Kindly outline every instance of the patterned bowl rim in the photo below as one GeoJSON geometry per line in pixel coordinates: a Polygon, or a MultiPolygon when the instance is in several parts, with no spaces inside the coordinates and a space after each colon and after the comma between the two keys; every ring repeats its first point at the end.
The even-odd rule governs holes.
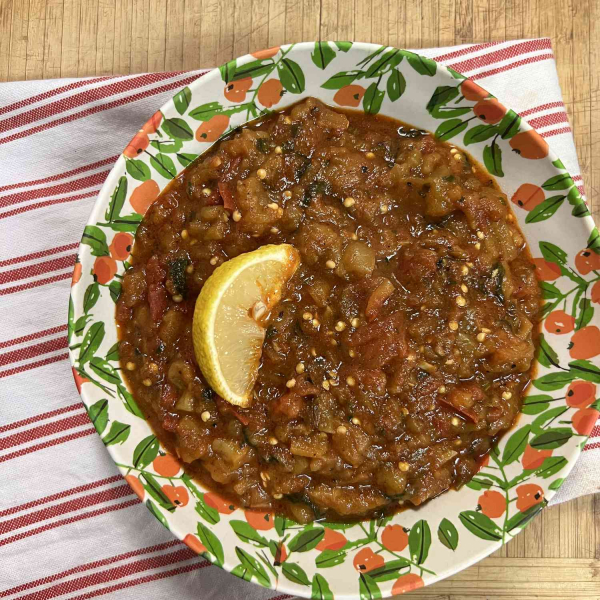
{"type": "MultiPolygon", "coordinates": [[[[330,574],[333,576],[326,580],[322,573],[318,564],[309,571],[307,567],[306,556],[314,557],[314,545],[306,547],[302,558],[297,558],[302,562],[302,566],[308,571],[308,583],[301,581],[306,578],[306,574],[299,564],[297,565],[301,572],[304,573],[304,578],[296,573],[280,574],[275,577],[275,583],[272,582],[269,571],[267,571],[266,581],[262,574],[265,570],[260,561],[251,556],[250,575],[245,577],[264,586],[283,592],[291,594],[309,597],[312,591],[312,597],[319,598],[330,598],[334,597],[339,598],[377,597],[387,597],[395,593],[401,593],[422,586],[424,581],[426,586],[458,572],[472,565],[487,556],[500,547],[513,536],[512,531],[520,531],[540,509],[547,505],[547,501],[555,494],[557,489],[573,467],[589,434],[585,435],[576,435],[571,431],[569,435],[569,442],[573,436],[580,438],[580,443],[575,444],[571,443],[568,445],[568,449],[563,449],[560,460],[564,461],[560,469],[562,471],[561,475],[560,482],[556,487],[543,486],[543,491],[542,500],[527,508],[513,515],[513,519],[519,515],[523,515],[523,521],[514,526],[510,533],[506,532],[507,519],[510,523],[512,519],[508,520],[509,493],[511,488],[504,490],[506,497],[506,515],[502,532],[502,537],[499,537],[500,526],[496,523],[492,521],[486,516],[487,521],[491,521],[496,528],[494,530],[487,528],[487,538],[485,532],[481,535],[475,533],[475,537],[469,539],[469,549],[464,552],[464,545],[462,551],[457,555],[455,552],[458,545],[458,535],[456,526],[450,522],[453,530],[442,532],[442,525],[449,519],[443,518],[438,528],[438,536],[441,544],[451,552],[443,557],[438,556],[436,559],[437,568],[435,573],[429,571],[423,566],[425,559],[419,561],[414,549],[419,548],[423,549],[426,545],[425,556],[428,553],[432,542],[430,528],[426,521],[422,519],[412,524],[410,531],[408,546],[410,553],[410,558],[406,558],[398,553],[403,551],[394,552],[394,556],[398,558],[386,561],[386,565],[394,563],[396,565],[404,561],[408,561],[410,565],[399,566],[393,575],[399,579],[406,576],[410,573],[412,578],[410,582],[406,579],[400,586],[396,588],[396,583],[392,589],[391,584],[392,579],[388,576],[381,576],[381,570],[376,569],[369,569],[359,573],[358,578],[351,588],[347,583],[349,568],[345,573],[340,570],[335,575],[335,569],[326,571],[325,575],[330,574]],[[419,571],[423,579],[419,576],[413,576],[413,568],[419,571]],[[442,539],[446,534],[450,534],[450,538],[442,539]],[[409,568],[408,574],[402,570],[406,568],[409,568]],[[456,532],[456,541],[454,541],[454,532],[456,532]],[[383,583],[381,590],[379,587],[379,583],[383,583]],[[376,581],[374,589],[372,586],[374,581],[376,581]],[[481,540],[485,541],[485,544],[481,544],[481,540]],[[259,563],[257,568],[255,563],[259,563]],[[310,582],[312,582],[312,588],[310,586],[310,582]]],[[[455,83],[459,80],[457,88],[462,86],[463,81],[468,79],[438,63],[409,51],[399,50],[390,47],[358,42],[303,42],[303,43],[284,45],[278,48],[278,53],[282,53],[288,56],[288,62],[292,63],[295,61],[290,61],[289,56],[293,57],[296,61],[300,61],[305,69],[313,69],[317,74],[326,71],[330,72],[329,63],[336,61],[348,63],[351,56],[359,57],[368,55],[383,56],[393,51],[401,53],[400,61],[404,58],[403,73],[400,77],[407,76],[413,87],[409,90],[408,99],[412,94],[414,102],[418,101],[413,97],[422,96],[421,105],[426,100],[422,95],[422,91],[416,83],[424,79],[423,75],[430,78],[438,84],[445,82],[448,84],[455,83]],[[312,55],[323,49],[328,56],[324,59],[321,57],[327,63],[323,66],[319,66],[316,62],[320,59],[315,59],[312,55]],[[419,69],[427,71],[433,63],[433,74],[419,72],[419,69]],[[407,62],[414,71],[408,70],[407,62]],[[311,58],[315,66],[310,65],[311,58]],[[330,55],[335,55],[335,58],[331,58],[330,55]],[[415,72],[420,76],[416,77],[415,72]]],[[[69,334],[70,346],[69,353],[74,372],[81,366],[79,362],[82,354],[82,345],[85,346],[86,340],[92,326],[88,329],[87,312],[83,313],[80,308],[87,298],[89,302],[89,290],[90,286],[76,285],[78,279],[74,281],[70,297],[69,324],[69,334]],[[75,325],[77,318],[81,319],[83,316],[83,327],[79,334],[83,336],[83,332],[87,327],[87,331],[81,344],[77,344],[71,344],[71,336],[77,333],[75,325]],[[71,348],[73,345],[77,348],[71,348]]],[[[175,96],[175,100],[180,96],[180,102],[185,89],[191,90],[190,95],[198,93],[208,97],[216,97],[221,98],[220,94],[227,76],[227,70],[233,66],[234,69],[241,65],[246,65],[252,63],[263,62],[267,59],[257,59],[256,55],[261,53],[254,53],[254,55],[246,55],[228,63],[219,68],[215,68],[197,79],[188,87],[181,91],[175,96]]],[[[111,171],[100,191],[88,221],[87,226],[94,227],[102,222],[103,218],[107,220],[104,214],[111,201],[111,197],[116,195],[124,175],[128,171],[125,156],[121,154],[111,171]]],[[[185,527],[191,523],[191,518],[177,519],[174,512],[157,509],[152,500],[156,500],[156,496],[150,494],[147,487],[145,486],[146,491],[145,495],[146,499],[146,504],[156,518],[176,535],[179,539],[183,540],[190,535],[190,530],[185,527]]],[[[597,232],[592,219],[588,212],[584,212],[581,222],[584,228],[579,230],[575,224],[577,221],[569,221],[573,236],[568,242],[572,246],[579,241],[581,246],[584,241],[585,235],[589,236],[585,248],[593,246],[595,251],[597,240],[597,232]]],[[[204,537],[200,542],[196,540],[197,545],[196,550],[201,550],[204,556],[228,571],[232,571],[239,576],[245,576],[246,572],[242,575],[236,571],[235,560],[233,560],[229,554],[223,561],[221,553],[221,559],[216,555],[206,551],[206,534],[205,529],[209,531],[214,528],[214,525],[209,527],[203,526],[204,537]]],[[[118,439],[114,444],[112,441],[108,442],[105,435],[103,440],[106,445],[115,463],[119,463],[118,467],[124,476],[132,471],[121,465],[124,461],[120,459],[131,457],[131,451],[129,446],[118,439]]],[[[557,181],[561,178],[572,182],[562,163],[549,147],[547,156],[538,162],[544,165],[542,170],[551,171],[556,174],[552,178],[547,180],[546,184],[550,181],[556,179],[557,181]]],[[[97,411],[94,413],[94,404],[98,406],[98,389],[89,385],[81,387],[81,374],[78,386],[82,399],[94,425],[98,428],[96,420],[98,416],[97,411]]],[[[319,87],[307,78],[306,92],[299,96],[291,97],[289,102],[282,103],[282,106],[275,107],[275,111],[288,106],[307,96],[316,96],[331,104],[330,94],[326,91],[322,91],[324,86],[319,87]]],[[[95,276],[91,278],[91,272],[92,262],[95,258],[90,252],[91,247],[89,241],[83,240],[79,248],[78,255],[81,259],[82,268],[80,270],[80,276],[82,271],[89,281],[96,282],[95,276]]],[[[459,527],[463,536],[466,532],[473,533],[479,524],[478,517],[471,514],[472,513],[482,514],[479,505],[475,511],[462,511],[459,516],[459,527]],[[468,512],[468,515],[463,518],[468,512]]],[[[169,121],[174,118],[184,117],[187,110],[188,106],[183,113],[177,108],[173,98],[163,105],[160,110],[165,120],[169,121]]],[[[401,512],[394,517],[393,521],[385,527],[384,532],[390,527],[395,527],[398,521],[413,521],[417,513],[423,512],[423,510],[417,511],[401,512]],[[406,518],[408,514],[410,517],[406,518]]],[[[495,455],[500,459],[500,450],[506,451],[506,445],[513,434],[522,429],[524,413],[520,415],[519,422],[510,432],[503,436],[501,443],[501,447],[495,455]]],[[[526,122],[519,119],[515,128],[511,136],[507,136],[506,140],[503,135],[498,143],[498,147],[516,134],[528,131],[532,129],[526,122]]],[[[576,208],[585,206],[581,197],[577,198],[576,192],[572,192],[573,198],[573,203],[570,194],[567,198],[567,191],[561,203],[565,205],[564,200],[568,199],[570,204],[575,206],[573,216],[581,216],[583,215],[575,215],[576,208]]],[[[444,509],[440,510],[440,500],[439,498],[430,502],[424,507],[426,513],[431,513],[431,507],[436,506],[436,514],[443,516],[444,509]]],[[[489,473],[485,473],[482,477],[483,485],[479,487],[479,490],[486,490],[483,495],[490,493],[490,487],[488,484],[494,476],[489,473]]],[[[577,375],[573,375],[570,380],[562,380],[562,384],[560,388],[556,387],[558,382],[554,380],[552,385],[548,384],[548,386],[540,389],[547,391],[560,389],[568,383],[576,380],[577,375]]],[[[552,264],[557,265],[563,276],[565,270],[569,270],[566,257],[558,257],[557,262],[552,264]]],[[[144,421],[138,420],[134,422],[134,427],[138,425],[144,436],[151,433],[149,425],[144,421]]],[[[307,526],[291,540],[292,544],[288,543],[289,545],[293,545],[294,539],[301,535],[305,535],[307,531],[315,531],[324,524],[320,523],[313,526],[307,526]]],[[[108,324],[109,331],[114,328],[113,337],[116,335],[116,327],[114,323],[114,318],[108,318],[105,314],[100,322],[108,324]]],[[[380,549],[379,552],[385,554],[385,548],[378,540],[379,532],[382,527],[381,522],[377,527],[377,531],[374,533],[375,537],[369,543],[373,542],[379,545],[380,549]]],[[[532,474],[527,476],[536,477],[537,483],[543,484],[542,479],[546,480],[545,473],[538,474],[544,463],[539,467],[532,474]]],[[[445,498],[449,500],[448,504],[454,504],[456,499],[463,491],[445,494],[440,498],[445,498]]],[[[481,156],[480,142],[477,141],[475,147],[469,149],[470,154],[481,160],[481,156]]],[[[515,451],[519,451],[518,457],[524,452],[529,440],[530,431],[528,431],[524,444],[520,442],[520,444],[515,451]]],[[[401,63],[397,62],[391,69],[384,72],[384,76],[397,71],[403,72],[397,66],[401,63]]],[[[109,294],[102,287],[98,293],[103,303],[109,294]]],[[[236,541],[235,535],[242,539],[235,531],[228,530],[227,533],[232,541],[236,541]]],[[[394,111],[390,104],[383,112],[384,114],[393,115],[394,111]]],[[[369,535],[373,536],[374,521],[364,523],[370,527],[369,535]]],[[[524,228],[523,220],[515,208],[515,213],[520,223],[522,228],[524,228]]],[[[356,532],[357,526],[347,529],[342,529],[342,534],[345,537],[346,532],[352,530],[356,532]]],[[[249,548],[253,549],[257,547],[257,543],[245,544],[243,548],[249,548]]],[[[434,557],[441,552],[441,546],[436,546],[434,550],[434,557]]],[[[453,508],[445,516],[457,516],[453,508]]],[[[598,357],[592,360],[595,370],[598,364],[598,357]]],[[[233,514],[233,516],[239,516],[244,514],[238,509],[233,514]]],[[[390,88],[388,87],[389,102],[394,102],[391,95],[390,88]]],[[[338,553],[345,552],[344,557],[350,552],[351,548],[347,550],[339,550],[338,553]]],[[[596,382],[600,382],[600,379],[591,378],[585,381],[596,382]]],[[[540,380],[552,374],[551,370],[539,379],[540,380]]],[[[282,81],[285,74],[277,68],[282,81]]],[[[463,137],[456,143],[464,146],[463,137]]],[[[158,178],[161,183],[160,190],[164,189],[164,184],[158,176],[158,178]]],[[[123,272],[123,264],[119,264],[119,272],[123,272]]],[[[205,151],[209,146],[205,144],[200,153],[205,151]]],[[[536,356],[537,368],[540,369],[540,362],[536,356]]],[[[121,379],[118,374],[118,370],[114,369],[117,379],[121,379]]],[[[546,189],[567,189],[565,188],[552,188],[552,183],[549,188],[541,188],[546,189]]],[[[534,255],[536,254],[533,247],[533,241],[530,246],[534,255]]],[[[189,140],[190,145],[198,144],[193,140],[189,140]]],[[[597,318],[592,321],[592,316],[588,322],[598,322],[597,318]]],[[[112,400],[113,405],[108,404],[111,409],[117,400],[112,400]]],[[[260,82],[259,86],[263,84],[268,75],[260,82]]],[[[500,187],[504,188],[502,180],[499,180],[500,187]]],[[[196,514],[194,517],[198,523],[201,523],[196,514]]],[[[576,277],[577,275],[573,269],[569,269],[576,277]]],[[[199,496],[194,498],[195,501],[200,502],[199,496]]],[[[569,186],[569,190],[573,190],[574,184],[569,186]]],[[[328,549],[324,552],[336,552],[336,551],[328,549]]],[[[179,174],[184,168],[176,169],[179,174]]],[[[206,503],[202,500],[203,507],[206,508],[206,503]]],[[[547,263],[548,261],[546,255],[542,252],[547,263]]],[[[282,62],[281,58],[277,61],[278,65],[282,62]]],[[[228,107],[233,105],[225,103],[223,104],[228,107]]],[[[243,123],[247,120],[241,120],[238,125],[243,123]]],[[[489,95],[488,100],[493,99],[493,96],[489,95]]],[[[131,181],[134,181],[129,176],[125,176],[131,181]]],[[[324,540],[324,533],[319,533],[324,540]]],[[[294,83],[288,83],[288,85],[293,87],[294,83]]],[[[442,88],[438,85],[436,92],[442,88]]],[[[565,371],[571,372],[570,369],[562,369],[565,371]]],[[[559,464],[555,464],[552,468],[556,468],[559,464]]],[[[277,527],[277,519],[275,519],[275,527],[277,527]]],[[[126,404],[125,398],[120,399],[126,404]]],[[[297,553],[304,551],[304,550],[296,550],[297,553]]],[[[125,192],[123,199],[127,196],[127,192],[125,192]]],[[[262,558],[257,552],[257,556],[262,560],[262,558]]],[[[263,546],[264,551],[269,549],[263,546]]],[[[294,75],[294,70],[292,67],[292,75],[294,75]]],[[[585,280],[588,285],[592,283],[585,280]]],[[[205,496],[200,491],[202,498],[205,496]]],[[[351,539],[346,542],[351,544],[351,539]]],[[[259,547],[263,542],[258,542],[259,547]]],[[[144,158],[147,164],[149,160],[144,158]]],[[[552,283],[549,287],[555,287],[552,283]]],[[[549,412],[545,408],[543,412],[549,412]]],[[[524,420],[530,420],[528,416],[524,420]]],[[[236,555],[240,558],[240,552],[236,555]]],[[[137,435],[138,439],[143,436],[137,435]]],[[[378,83],[382,80],[380,76],[378,83]]],[[[551,357],[550,362],[554,364],[551,357]]],[[[541,404],[545,401],[539,400],[541,404]]],[[[595,408],[599,405],[593,404],[595,408]]],[[[339,563],[335,562],[332,564],[336,565],[339,563]]],[[[284,66],[280,68],[284,71],[284,66]]],[[[271,72],[275,72],[273,67],[271,72]]],[[[288,86],[287,91],[291,91],[288,86]]],[[[386,102],[385,97],[382,102],[386,102]]],[[[486,167],[490,170],[487,164],[486,162],[486,167]]],[[[104,337],[104,327],[102,331],[104,337]]],[[[554,352],[551,347],[550,352],[554,352]]],[[[108,362],[108,357],[104,362],[108,362]]],[[[533,415],[539,413],[529,413],[533,415]]],[[[530,426],[526,422],[525,426],[530,426]]],[[[102,430],[98,432],[102,435],[102,430]]],[[[504,475],[506,483],[508,481],[504,475]]],[[[276,572],[273,567],[272,572],[276,572]]],[[[389,75],[390,80],[393,76],[389,75]]],[[[546,198],[544,201],[551,200],[546,198]]],[[[544,444],[540,444],[543,447],[545,448],[544,444]]],[[[500,493],[491,491],[491,493],[500,493]]],[[[200,524],[197,529],[200,530],[200,524]]],[[[333,557],[332,560],[338,560],[333,557]]],[[[94,302],[98,301],[97,297],[94,302]]],[[[294,93],[292,89],[291,95],[294,93]]],[[[205,119],[202,123],[206,123],[205,119]]],[[[546,219],[551,217],[543,217],[546,219]]],[[[129,410],[129,414],[133,411],[129,410]]],[[[121,415],[121,411],[117,414],[121,415]]],[[[491,487],[495,487],[493,483],[491,487]]],[[[222,527],[220,531],[224,531],[222,527]]],[[[333,531],[339,532],[337,529],[333,531]]],[[[258,537],[262,537],[260,533],[258,537]]],[[[431,130],[431,127],[426,128],[431,130]]],[[[483,154],[485,157],[485,150],[483,154]]],[[[527,161],[531,163],[534,161],[527,161]]],[[[404,90],[400,93],[403,94],[404,90]]],[[[106,307],[107,305],[101,304],[106,307]]],[[[524,469],[521,470],[525,473],[524,469]]],[[[514,158],[508,160],[514,160],[514,158]]],[[[89,343],[87,349],[89,349],[89,343]]],[[[327,556],[333,556],[333,554],[327,556]]]]}

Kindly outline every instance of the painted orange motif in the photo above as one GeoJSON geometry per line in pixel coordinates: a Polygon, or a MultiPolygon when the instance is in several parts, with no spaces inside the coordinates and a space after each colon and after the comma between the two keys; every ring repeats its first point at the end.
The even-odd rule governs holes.
{"type": "Polygon", "coordinates": [[[596,385],[591,382],[580,380],[575,380],[569,386],[566,395],[566,404],[571,407],[576,408],[584,408],[589,406],[596,400],[596,385]]]}
{"type": "Polygon", "coordinates": [[[408,544],[408,535],[402,526],[398,524],[387,525],[384,530],[381,537],[381,542],[386,549],[392,551],[397,551],[399,552],[405,549],[408,544]]]}
{"type": "Polygon", "coordinates": [[[542,488],[536,484],[524,484],[516,488],[517,496],[516,506],[519,511],[523,512],[540,503],[544,501],[544,494],[542,488]]]}
{"type": "Polygon", "coordinates": [[[254,529],[264,531],[272,529],[274,526],[274,515],[271,513],[261,511],[251,510],[245,510],[245,516],[247,521],[254,529]]]}
{"type": "Polygon", "coordinates": [[[129,201],[135,212],[141,215],[145,214],[150,206],[156,199],[160,192],[158,184],[150,178],[135,189],[132,194],[129,201]]]}
{"type": "Polygon", "coordinates": [[[80,280],[82,273],[82,264],[78,261],[77,261],[74,266],[73,274],[71,283],[71,287],[75,285],[80,280]]]}
{"type": "Polygon", "coordinates": [[[96,281],[103,285],[107,284],[113,278],[117,271],[117,263],[112,257],[106,256],[103,256],[96,258],[93,269],[93,274],[96,281]]]}
{"type": "Polygon", "coordinates": [[[153,468],[157,474],[166,477],[174,477],[178,473],[180,469],[180,465],[176,458],[171,454],[167,454],[159,456],[153,460],[153,468]]]}
{"type": "Polygon", "coordinates": [[[544,158],[548,155],[549,147],[546,141],[534,130],[530,130],[528,131],[520,132],[510,139],[510,145],[514,152],[518,153],[522,158],[535,160],[544,158]]]}
{"type": "Polygon", "coordinates": [[[600,354],[600,329],[596,326],[587,326],[577,331],[572,337],[569,351],[571,358],[578,360],[586,360],[594,357],[600,354]]]}
{"type": "Polygon", "coordinates": [[[500,122],[508,110],[494,98],[480,101],[472,108],[476,116],[488,124],[496,124],[500,122]]]}
{"type": "Polygon", "coordinates": [[[573,427],[577,432],[578,434],[586,436],[590,434],[596,423],[600,414],[600,412],[593,408],[584,408],[579,410],[573,415],[572,422],[573,427]]]}
{"type": "Polygon", "coordinates": [[[136,476],[130,474],[125,476],[125,479],[132,489],[135,494],[137,495],[140,500],[143,500],[144,494],[144,488],[142,484],[136,476]]]}
{"type": "Polygon", "coordinates": [[[471,101],[479,101],[489,97],[489,93],[471,80],[465,80],[461,85],[461,92],[465,99],[471,101]]]}
{"type": "Polygon", "coordinates": [[[143,125],[142,130],[143,132],[149,135],[155,133],[158,129],[162,120],[163,116],[161,112],[162,111],[158,111],[143,125]]]}
{"type": "Polygon", "coordinates": [[[575,318],[567,313],[563,310],[556,310],[549,314],[544,322],[545,329],[550,333],[561,335],[571,333],[575,327],[575,318]]]}
{"type": "Polygon", "coordinates": [[[281,565],[287,558],[288,554],[285,545],[281,542],[277,545],[274,560],[274,565],[281,565]]]}
{"type": "Polygon", "coordinates": [[[596,254],[593,250],[586,248],[578,253],[575,258],[575,265],[578,272],[582,275],[586,275],[595,270],[600,270],[600,255],[596,254]]]}
{"type": "Polygon", "coordinates": [[[355,108],[359,106],[366,91],[364,87],[352,84],[343,87],[336,92],[333,99],[335,103],[341,106],[346,106],[355,108]]]}
{"type": "Polygon", "coordinates": [[[346,538],[343,534],[338,531],[327,528],[325,528],[325,532],[324,536],[321,540],[316,546],[317,550],[321,551],[328,550],[339,550],[345,546],[347,542],[346,538]]]}
{"type": "Polygon", "coordinates": [[[375,553],[371,548],[365,547],[356,554],[353,561],[354,568],[361,573],[368,573],[368,572],[378,568],[384,566],[385,562],[384,558],[380,555],[375,553]]]}
{"type": "Polygon", "coordinates": [[[522,208],[527,211],[531,211],[545,200],[545,194],[542,188],[536,185],[528,183],[525,183],[520,186],[512,197],[511,201],[522,208]]]}
{"type": "Polygon", "coordinates": [[[232,102],[243,102],[249,89],[251,88],[252,84],[252,77],[248,77],[240,80],[230,82],[225,88],[224,94],[227,99],[232,102]]]}
{"type": "Polygon", "coordinates": [[[131,159],[136,157],[144,151],[148,147],[149,143],[149,139],[147,134],[143,131],[139,131],[132,139],[127,146],[123,152],[124,156],[131,159]]]}
{"type": "Polygon", "coordinates": [[[561,276],[561,271],[560,266],[556,264],[548,261],[542,258],[531,259],[535,267],[536,275],[539,281],[553,281],[561,276]]]}
{"type": "Polygon", "coordinates": [[[424,582],[422,578],[418,575],[413,573],[409,573],[401,576],[397,579],[392,588],[392,595],[398,595],[413,591],[420,588],[424,586],[424,582]]]}
{"type": "Polygon", "coordinates": [[[131,234],[124,232],[118,232],[114,237],[109,248],[110,254],[115,260],[124,261],[129,257],[134,240],[131,234]]]}
{"type": "Polygon", "coordinates": [[[278,79],[270,79],[261,85],[257,96],[260,103],[265,107],[270,108],[276,104],[279,103],[284,93],[283,87],[281,83],[278,79]]]}
{"type": "Polygon", "coordinates": [[[83,383],[86,383],[90,381],[89,379],[82,376],[72,367],[72,371],[76,386],[79,393],[81,392],[81,387],[83,383]]]}
{"type": "Polygon", "coordinates": [[[217,114],[207,121],[203,122],[197,130],[196,133],[196,140],[200,142],[215,142],[226,130],[229,125],[230,118],[227,115],[217,114]]]}
{"type": "Polygon", "coordinates": [[[528,470],[532,470],[537,469],[542,466],[544,460],[552,455],[552,450],[538,450],[533,448],[529,445],[527,445],[523,454],[522,461],[523,468],[528,470]]]}
{"type": "Polygon", "coordinates": [[[506,509],[506,499],[504,495],[497,491],[493,490],[487,490],[479,497],[478,502],[479,505],[483,514],[490,518],[497,518],[503,515],[506,509]]]}
{"type": "Polygon", "coordinates": [[[259,50],[250,54],[256,59],[261,60],[271,58],[277,54],[280,48],[279,46],[278,46],[267,49],[259,50]]]}
{"type": "Polygon", "coordinates": [[[173,485],[162,485],[161,490],[164,494],[171,502],[173,504],[178,507],[183,507],[187,505],[189,500],[189,495],[187,489],[183,486],[171,486],[173,485]]]}
{"type": "Polygon", "coordinates": [[[204,494],[204,500],[207,505],[215,509],[222,514],[230,514],[235,511],[236,507],[231,502],[226,500],[217,494],[212,492],[209,492],[204,494]]]}
{"type": "Polygon", "coordinates": [[[198,554],[202,553],[206,551],[205,547],[196,536],[190,533],[186,535],[183,541],[191,550],[198,554]]]}
{"type": "Polygon", "coordinates": [[[591,301],[594,303],[600,304],[600,280],[593,285],[593,286],[591,290],[591,301]]]}

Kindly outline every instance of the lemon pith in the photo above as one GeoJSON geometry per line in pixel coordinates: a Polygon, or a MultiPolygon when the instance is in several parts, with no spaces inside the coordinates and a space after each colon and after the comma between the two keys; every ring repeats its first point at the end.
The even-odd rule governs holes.
{"type": "Polygon", "coordinates": [[[254,251],[237,256],[218,267],[206,281],[197,299],[194,313],[192,334],[196,359],[206,380],[219,395],[232,404],[244,407],[250,405],[252,392],[257,375],[265,333],[265,328],[256,317],[261,313],[266,314],[280,301],[286,283],[292,277],[300,262],[298,250],[288,244],[264,246],[254,251]]]}

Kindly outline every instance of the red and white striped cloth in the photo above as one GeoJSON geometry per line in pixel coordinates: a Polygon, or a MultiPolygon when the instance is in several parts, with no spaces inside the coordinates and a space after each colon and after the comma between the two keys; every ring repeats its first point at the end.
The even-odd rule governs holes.
{"type": "MultiPolygon", "coordinates": [[[[0,84],[0,313],[3,325],[0,336],[0,599],[78,599],[106,596],[120,599],[177,597],[182,600],[219,598],[255,600],[286,597],[243,582],[200,559],[163,529],[141,504],[119,474],[88,419],[74,386],[67,354],[66,318],[70,279],[79,239],[97,194],[114,161],[141,124],[177,90],[202,75],[203,71],[0,84]]],[[[579,185],[583,186],[549,38],[419,51],[473,78],[526,118],[549,141],[579,185]]],[[[600,429],[598,425],[576,468],[555,499],[561,501],[598,490],[600,429]]]]}

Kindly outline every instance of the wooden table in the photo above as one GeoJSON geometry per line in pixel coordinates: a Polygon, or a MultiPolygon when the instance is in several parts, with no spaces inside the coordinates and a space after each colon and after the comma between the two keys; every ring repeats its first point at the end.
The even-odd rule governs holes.
{"type": "MultiPolygon", "coordinates": [[[[0,81],[192,69],[217,65],[247,52],[284,43],[318,39],[358,40],[414,48],[543,36],[551,37],[558,65],[561,86],[573,130],[588,197],[600,222],[600,5],[600,0],[335,0],[121,0],[0,0],[0,81]]],[[[451,578],[412,595],[433,600],[478,600],[539,598],[561,600],[568,598],[595,600],[600,599],[600,495],[584,497],[543,511],[523,532],[493,556],[451,578]]]]}

